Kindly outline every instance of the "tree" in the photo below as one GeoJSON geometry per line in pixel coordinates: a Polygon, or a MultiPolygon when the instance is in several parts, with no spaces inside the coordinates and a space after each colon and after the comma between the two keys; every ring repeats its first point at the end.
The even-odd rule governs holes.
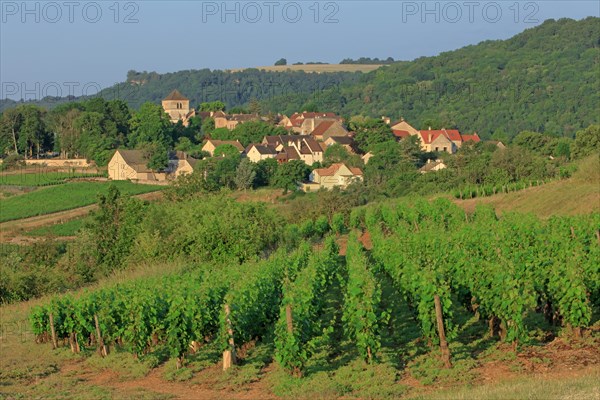
{"type": "Polygon", "coordinates": [[[262,186],[267,186],[271,184],[274,176],[277,170],[279,165],[277,161],[273,158],[267,158],[269,159],[260,160],[256,165],[256,171],[255,186],[259,187],[262,186]]]}
{"type": "Polygon", "coordinates": [[[287,65],[287,60],[284,58],[282,58],[277,61],[276,61],[274,65],[277,66],[283,66],[287,65]]]}
{"type": "Polygon", "coordinates": [[[255,98],[251,99],[248,107],[251,114],[255,114],[260,115],[261,113],[261,106],[259,101],[255,98]]]}
{"type": "Polygon", "coordinates": [[[245,191],[253,186],[256,176],[255,165],[247,158],[243,158],[239,164],[236,171],[236,175],[234,181],[237,188],[245,191]]]}
{"type": "Polygon", "coordinates": [[[204,102],[200,104],[198,108],[200,112],[209,112],[224,111],[226,108],[226,104],[220,101],[214,101],[212,102],[204,102]]]}
{"type": "Polygon", "coordinates": [[[169,158],[167,149],[160,143],[144,143],[137,147],[142,151],[144,157],[147,161],[147,165],[151,170],[158,171],[163,170],[168,167],[169,158]]]}
{"type": "Polygon", "coordinates": [[[290,190],[295,190],[300,182],[307,180],[310,173],[310,169],[302,160],[292,160],[279,166],[273,177],[273,186],[283,189],[285,194],[290,190]]]}
{"type": "Polygon", "coordinates": [[[574,159],[581,158],[591,154],[596,153],[600,151],[600,125],[590,125],[588,128],[581,130],[576,133],[575,141],[572,147],[572,155],[574,159]]]}
{"type": "Polygon", "coordinates": [[[333,144],[326,149],[324,153],[324,160],[326,164],[333,163],[344,163],[348,166],[355,167],[362,167],[364,163],[359,155],[349,153],[345,147],[339,144],[333,144]]]}
{"type": "Polygon", "coordinates": [[[167,148],[171,147],[173,140],[172,134],[173,127],[169,117],[161,106],[148,102],[143,104],[138,112],[131,118],[131,133],[128,139],[129,147],[136,147],[140,144],[147,143],[160,143],[167,148]]]}
{"type": "Polygon", "coordinates": [[[214,158],[215,157],[219,157],[232,158],[239,159],[240,155],[240,151],[234,146],[230,144],[223,144],[216,147],[213,153],[214,158]]]}
{"type": "Polygon", "coordinates": [[[0,120],[0,133],[2,140],[2,152],[8,152],[8,149],[12,149],[17,154],[19,154],[18,142],[18,138],[21,126],[23,122],[23,116],[19,108],[14,108],[4,111],[0,120]]]}
{"type": "Polygon", "coordinates": [[[391,129],[383,120],[367,117],[357,116],[350,119],[349,126],[350,130],[356,132],[355,138],[355,142],[358,148],[364,153],[370,151],[375,145],[387,142],[394,139],[391,129]]]}

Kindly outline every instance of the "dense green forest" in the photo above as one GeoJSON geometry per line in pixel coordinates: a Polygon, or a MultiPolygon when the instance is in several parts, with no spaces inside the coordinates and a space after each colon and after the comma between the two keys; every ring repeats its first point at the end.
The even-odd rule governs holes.
{"type": "MultiPolygon", "coordinates": [[[[235,72],[203,69],[161,74],[154,72],[138,72],[132,70],[128,72],[126,81],[104,89],[94,97],[101,97],[107,100],[121,100],[136,109],[146,102],[158,103],[176,88],[191,100],[191,107],[196,107],[199,103],[219,100],[225,102],[231,108],[244,105],[253,100],[266,100],[283,95],[301,93],[312,94],[345,83],[358,82],[362,72],[339,72],[323,74],[306,73],[302,71],[268,72],[251,69],[235,72]]],[[[0,100],[0,111],[23,104],[34,104],[50,109],[66,102],[86,100],[90,98],[53,98],[48,97],[35,102],[16,102],[12,100],[0,100]]]]}
{"type": "Polygon", "coordinates": [[[548,20],[539,26],[525,31],[508,40],[488,41],[431,57],[424,57],[408,62],[399,62],[366,74],[358,84],[347,84],[312,96],[301,94],[286,96],[265,102],[264,109],[288,113],[308,107],[340,113],[345,116],[361,114],[377,117],[384,115],[394,118],[402,117],[415,123],[418,129],[433,127],[457,128],[465,132],[477,132],[483,138],[507,139],[526,129],[558,136],[572,136],[579,129],[598,122],[600,78],[599,70],[600,44],[600,20],[591,17],[580,21],[568,19],[548,20]]]}

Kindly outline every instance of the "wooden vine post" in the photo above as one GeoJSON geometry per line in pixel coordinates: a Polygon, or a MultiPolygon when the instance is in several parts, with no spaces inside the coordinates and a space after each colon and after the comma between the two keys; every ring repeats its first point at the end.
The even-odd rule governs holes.
{"type": "Polygon", "coordinates": [[[450,352],[448,346],[447,340],[446,340],[441,303],[439,295],[435,294],[434,299],[436,315],[438,331],[440,342],[440,346],[443,360],[446,368],[451,368],[452,366],[450,359],[450,352]]]}
{"type": "Polygon", "coordinates": [[[236,364],[235,344],[233,334],[233,328],[230,317],[230,308],[229,304],[225,304],[225,312],[227,328],[228,340],[229,346],[229,350],[225,350],[223,353],[223,370],[228,370],[231,366],[236,364]]]}
{"type": "Polygon", "coordinates": [[[292,311],[291,304],[288,304],[286,307],[286,315],[287,331],[289,334],[293,334],[293,324],[292,311]]]}
{"type": "Polygon", "coordinates": [[[97,315],[95,313],[94,317],[96,333],[96,338],[98,342],[99,346],[98,350],[100,355],[105,358],[108,354],[108,350],[106,346],[102,337],[99,325],[99,323],[97,315]]]}
{"type": "Polygon", "coordinates": [[[54,324],[54,320],[53,313],[49,313],[49,320],[51,332],[51,334],[53,349],[55,349],[59,346],[58,345],[55,328],[54,324]]]}

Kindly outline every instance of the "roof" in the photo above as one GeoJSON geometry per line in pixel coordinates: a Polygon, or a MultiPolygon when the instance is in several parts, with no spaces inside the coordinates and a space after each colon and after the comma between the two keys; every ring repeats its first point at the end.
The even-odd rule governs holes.
{"type": "Polygon", "coordinates": [[[147,166],[148,161],[144,156],[143,152],[140,150],[132,150],[118,149],[116,153],[119,153],[126,163],[128,165],[137,172],[153,172],[147,166]]]}
{"type": "Polygon", "coordinates": [[[472,141],[476,143],[481,141],[481,140],[477,133],[475,133],[471,135],[462,135],[462,140],[466,142],[467,141],[472,141]]]}
{"type": "Polygon", "coordinates": [[[363,175],[363,171],[359,168],[349,167],[342,163],[335,163],[328,167],[329,168],[325,168],[315,169],[314,173],[315,172],[319,174],[317,175],[324,176],[332,176],[336,175],[338,171],[341,167],[345,167],[349,169],[353,175],[363,175]]]}
{"type": "Polygon", "coordinates": [[[303,138],[303,141],[312,153],[317,152],[321,152],[323,151],[321,147],[317,141],[313,138],[307,136],[303,138]]]}
{"type": "Polygon", "coordinates": [[[404,139],[411,136],[410,132],[409,132],[405,130],[392,130],[393,133],[395,137],[404,139]]]}
{"type": "Polygon", "coordinates": [[[235,114],[228,117],[228,120],[233,121],[238,121],[242,122],[254,120],[258,119],[260,117],[256,114],[235,114]]]}
{"type": "Polygon", "coordinates": [[[442,160],[435,160],[437,161],[429,162],[426,164],[421,168],[420,169],[421,172],[429,172],[433,170],[438,166],[443,165],[443,168],[447,168],[442,160]]]}
{"type": "Polygon", "coordinates": [[[171,154],[170,157],[171,160],[185,160],[193,167],[191,168],[195,168],[195,166],[199,160],[190,156],[186,153],[182,151],[176,151],[175,154],[171,154]]]}
{"type": "Polygon", "coordinates": [[[279,160],[285,160],[300,159],[300,157],[297,151],[294,147],[288,146],[284,146],[282,150],[276,157],[279,160]]]}
{"type": "Polygon", "coordinates": [[[425,142],[426,143],[430,143],[435,140],[438,136],[442,135],[448,138],[449,140],[457,142],[462,142],[462,138],[460,132],[457,130],[448,130],[444,129],[438,130],[434,130],[428,129],[430,130],[423,130],[419,131],[425,142]],[[427,141],[428,135],[431,135],[431,140],[427,141]]]}
{"type": "Polygon", "coordinates": [[[164,100],[173,100],[177,101],[180,100],[185,101],[190,100],[184,96],[176,89],[172,91],[164,100]]]}
{"type": "Polygon", "coordinates": [[[315,129],[309,134],[312,136],[323,136],[327,131],[329,129],[332,127],[335,121],[324,121],[320,123],[315,127],[315,129]]]}
{"type": "Polygon", "coordinates": [[[352,145],[354,142],[353,138],[348,136],[332,136],[327,140],[331,140],[333,141],[337,144],[344,145],[352,145]]]}
{"type": "Polygon", "coordinates": [[[242,145],[239,141],[229,141],[217,140],[210,139],[206,141],[208,142],[207,143],[211,142],[213,144],[215,148],[222,145],[231,145],[237,148],[240,152],[244,152],[244,148],[242,145]]]}
{"type": "Polygon", "coordinates": [[[272,155],[278,154],[274,147],[270,145],[260,144],[250,144],[246,149],[246,153],[247,153],[254,147],[260,153],[258,154],[267,155],[269,154],[272,155]]]}

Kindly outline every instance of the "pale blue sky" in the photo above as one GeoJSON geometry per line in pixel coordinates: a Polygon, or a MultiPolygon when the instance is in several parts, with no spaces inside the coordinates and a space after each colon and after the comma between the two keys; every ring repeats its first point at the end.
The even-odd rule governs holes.
{"type": "Polygon", "coordinates": [[[577,19],[600,15],[600,1],[480,1],[433,2],[387,1],[258,1],[254,2],[190,1],[86,1],[26,2],[1,0],[0,51],[0,79],[2,86],[0,97],[30,98],[53,93],[51,87],[60,87],[64,96],[72,86],[73,94],[79,95],[86,84],[93,95],[95,84],[105,87],[124,80],[129,69],[165,72],[202,68],[221,69],[270,65],[283,56],[290,63],[312,61],[335,63],[347,57],[356,58],[363,56],[406,60],[432,55],[489,39],[506,39],[525,29],[539,24],[546,19],[567,17],[577,19]]]}

